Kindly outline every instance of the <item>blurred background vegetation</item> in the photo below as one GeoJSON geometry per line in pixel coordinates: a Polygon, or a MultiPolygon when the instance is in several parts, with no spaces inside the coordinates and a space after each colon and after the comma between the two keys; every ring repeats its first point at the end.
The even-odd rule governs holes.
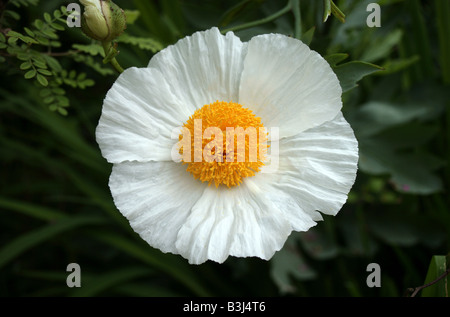
{"type": "MultiPolygon", "coordinates": [[[[329,1],[305,0],[290,1],[270,0],[159,0],[116,0],[117,5],[128,11],[129,24],[125,34],[118,41],[120,53],[117,58],[123,67],[146,66],[150,58],[161,49],[194,32],[216,26],[223,30],[233,30],[245,41],[258,34],[276,32],[300,38],[330,61],[345,88],[343,113],[354,129],[360,145],[360,159],[358,176],[347,203],[336,217],[328,217],[307,233],[293,233],[282,250],[271,260],[230,258],[222,265],[211,262],[191,267],[183,258],[151,248],[135,234],[114,205],[107,185],[111,167],[101,156],[94,135],[104,96],[118,75],[109,65],[102,64],[101,49],[77,28],[68,28],[65,22],[67,14],[59,8],[70,1],[2,0],[0,4],[0,148],[1,166],[0,191],[0,296],[281,296],[403,296],[412,292],[406,290],[433,280],[449,267],[445,257],[450,249],[449,175],[450,101],[448,89],[450,84],[450,1],[393,0],[377,1],[381,6],[381,27],[369,28],[366,23],[368,1],[334,1],[345,15],[345,22],[331,14],[324,23],[324,7],[329,1]],[[68,263],[80,263],[82,288],[66,287],[68,263]],[[368,263],[379,263],[381,270],[381,287],[367,287],[368,263]]],[[[444,279],[417,295],[444,296],[447,292],[444,279]]]]}

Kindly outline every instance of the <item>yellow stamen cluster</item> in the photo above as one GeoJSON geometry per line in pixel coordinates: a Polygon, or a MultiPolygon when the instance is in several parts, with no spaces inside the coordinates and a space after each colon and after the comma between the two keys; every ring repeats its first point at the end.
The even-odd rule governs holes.
{"type": "Polygon", "coordinates": [[[239,185],[245,177],[254,176],[264,164],[265,155],[267,151],[267,134],[260,118],[256,117],[252,111],[237,103],[216,101],[210,104],[205,105],[194,113],[183,126],[183,134],[179,135],[180,142],[180,152],[183,156],[182,163],[188,165],[187,169],[196,179],[213,184],[217,187],[222,184],[228,187],[239,185]]]}

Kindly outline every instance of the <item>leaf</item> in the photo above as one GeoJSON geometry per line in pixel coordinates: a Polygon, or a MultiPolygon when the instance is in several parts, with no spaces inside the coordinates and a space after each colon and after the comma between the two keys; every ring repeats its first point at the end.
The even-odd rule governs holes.
{"type": "Polygon", "coordinates": [[[7,264],[15,258],[35,246],[58,235],[76,228],[82,226],[95,225],[105,223],[105,219],[103,218],[88,216],[78,216],[76,217],[68,217],[57,221],[30,232],[23,234],[7,244],[0,249],[0,268],[7,264]]]}
{"type": "Polygon", "coordinates": [[[74,297],[90,297],[97,296],[101,294],[107,290],[117,285],[137,279],[141,279],[155,272],[147,267],[125,267],[108,272],[95,275],[95,276],[88,279],[83,278],[82,287],[74,290],[69,296],[74,297]]]}
{"type": "Polygon", "coordinates": [[[52,104],[49,106],[49,110],[53,112],[57,111],[59,108],[58,104],[52,104]]]}
{"type": "Polygon", "coordinates": [[[323,22],[326,22],[328,18],[331,14],[331,0],[323,0],[324,10],[323,15],[323,19],[322,17],[323,22]]]}
{"type": "Polygon", "coordinates": [[[114,74],[114,71],[110,68],[106,68],[102,67],[100,63],[96,62],[95,61],[93,57],[89,55],[88,55],[77,54],[73,56],[74,60],[78,62],[83,63],[102,75],[105,76],[114,74]]]}
{"type": "Polygon", "coordinates": [[[41,35],[36,35],[36,40],[37,40],[39,44],[46,46],[48,46],[50,43],[49,39],[48,39],[45,37],[41,35]]]}
{"type": "Polygon", "coordinates": [[[30,57],[29,54],[23,52],[19,52],[16,57],[20,60],[25,61],[29,61],[30,57]]]}
{"type": "Polygon", "coordinates": [[[370,217],[371,221],[368,221],[369,227],[372,233],[380,239],[392,245],[407,246],[412,246],[418,243],[419,237],[415,234],[416,232],[415,228],[407,221],[405,221],[404,216],[406,215],[399,215],[398,213],[390,214],[382,213],[374,217],[370,217]]]}
{"type": "Polygon", "coordinates": [[[345,15],[337,6],[333,1],[334,0],[330,0],[331,8],[331,12],[340,22],[345,23],[345,15]]]}
{"type": "Polygon", "coordinates": [[[330,64],[330,66],[334,67],[339,63],[348,58],[349,55],[345,53],[336,53],[334,54],[328,55],[324,57],[326,61],[330,64]]]}
{"type": "Polygon", "coordinates": [[[24,79],[30,79],[35,77],[37,73],[35,69],[33,69],[25,73],[24,77],[26,78],[24,79]]]}
{"type": "Polygon", "coordinates": [[[310,280],[316,278],[316,273],[306,262],[303,256],[297,246],[297,241],[299,238],[299,233],[291,233],[283,248],[275,254],[271,261],[271,267],[270,274],[273,280],[277,285],[281,293],[290,293],[295,291],[296,289],[291,279],[293,277],[299,280],[310,280]]]}
{"type": "Polygon", "coordinates": [[[80,73],[79,75],[78,73],[77,80],[78,81],[83,81],[86,77],[87,76],[86,73],[80,73]]]}
{"type": "Polygon", "coordinates": [[[301,39],[301,41],[305,43],[305,44],[309,46],[312,41],[314,34],[316,28],[314,27],[313,27],[309,29],[309,30],[302,34],[301,39]]]}
{"type": "Polygon", "coordinates": [[[389,55],[393,48],[400,43],[403,35],[403,31],[399,29],[390,32],[386,35],[383,35],[371,41],[369,45],[360,59],[367,62],[374,62],[384,57],[389,55]]]}
{"type": "Polygon", "coordinates": [[[358,61],[353,61],[347,63],[336,66],[333,68],[340,82],[343,92],[346,92],[356,87],[358,82],[364,77],[368,75],[378,71],[383,70],[383,68],[379,66],[372,64],[364,62],[358,61]]]}
{"type": "Polygon", "coordinates": [[[377,244],[372,237],[372,236],[367,233],[367,229],[361,225],[360,221],[357,221],[356,217],[344,213],[338,220],[338,226],[343,238],[344,243],[345,247],[345,252],[356,255],[363,255],[369,258],[373,258],[376,254],[378,245],[377,244]]]}
{"type": "MultiPolygon", "coordinates": [[[[348,118],[351,122],[352,126],[359,137],[366,137],[373,136],[385,130],[395,126],[405,124],[413,120],[418,120],[425,117],[430,111],[429,107],[424,106],[421,102],[416,104],[410,103],[402,104],[398,103],[370,101],[363,105],[357,110],[351,113],[349,113],[348,118]]],[[[434,108],[438,108],[438,106],[433,104],[434,108]]]]}
{"type": "Polygon", "coordinates": [[[35,37],[35,33],[33,31],[26,27],[24,27],[25,32],[31,37],[35,37]]]}
{"type": "Polygon", "coordinates": [[[69,75],[68,75],[70,79],[75,79],[76,75],[77,75],[76,70],[74,70],[72,69],[69,73],[69,75]]]}
{"type": "Polygon", "coordinates": [[[134,24],[135,21],[139,18],[140,14],[139,10],[124,10],[124,11],[126,18],[126,24],[129,25],[134,24]]]}
{"type": "Polygon", "coordinates": [[[104,57],[104,50],[102,46],[98,44],[94,43],[92,44],[86,45],[78,44],[74,44],[72,47],[83,52],[88,53],[93,56],[100,55],[103,57],[104,57]]]}
{"type": "Polygon", "coordinates": [[[388,144],[389,148],[395,149],[399,149],[416,148],[422,145],[425,145],[438,135],[440,128],[436,125],[431,123],[429,124],[421,123],[414,121],[405,124],[397,125],[381,132],[376,135],[376,139],[383,140],[384,144],[388,144]]]}
{"type": "Polygon", "coordinates": [[[42,29],[41,32],[47,37],[51,39],[54,39],[55,40],[59,38],[58,36],[53,30],[49,29],[42,29]]]}
{"type": "Polygon", "coordinates": [[[62,68],[58,60],[51,56],[49,56],[44,54],[43,56],[45,60],[45,61],[48,65],[53,71],[58,72],[62,71],[62,68]]]}
{"type": "Polygon", "coordinates": [[[34,66],[38,68],[45,69],[47,69],[48,68],[46,63],[44,62],[46,61],[39,60],[35,60],[34,58],[33,62],[34,66]]]}
{"type": "Polygon", "coordinates": [[[34,5],[34,6],[38,4],[39,0],[11,0],[11,3],[15,5],[15,6],[19,8],[19,7],[23,6],[28,7],[30,5],[34,5]]]}
{"type": "Polygon", "coordinates": [[[49,96],[45,98],[44,97],[43,101],[45,104],[49,104],[53,102],[54,102],[55,98],[54,96],[49,96]]]}
{"type": "Polygon", "coordinates": [[[238,3],[229,9],[224,13],[220,19],[219,24],[220,28],[228,25],[235,17],[241,13],[248,7],[252,5],[255,1],[251,0],[243,0],[238,3]]]}
{"type": "MultiPolygon", "coordinates": [[[[8,44],[13,45],[15,45],[17,43],[18,39],[17,37],[8,37],[8,44]]],[[[8,49],[13,49],[12,47],[8,47],[8,49]]]]}
{"type": "Polygon", "coordinates": [[[55,96],[55,97],[58,102],[59,106],[64,107],[68,107],[70,103],[69,99],[65,96],[57,95],[59,96],[55,96]]]}
{"type": "Polygon", "coordinates": [[[6,34],[11,38],[17,38],[28,44],[37,44],[38,42],[34,39],[28,36],[26,36],[20,33],[14,31],[10,31],[6,34]]]}
{"type": "Polygon", "coordinates": [[[20,66],[21,71],[22,70],[26,70],[32,67],[32,65],[30,61],[25,61],[27,62],[23,62],[20,66]]]}
{"type": "Polygon", "coordinates": [[[59,107],[58,106],[57,110],[62,116],[66,116],[68,115],[68,111],[66,109],[59,107]]]}
{"type": "Polygon", "coordinates": [[[396,211],[392,210],[387,211],[383,210],[378,210],[373,212],[367,212],[365,216],[367,220],[366,230],[368,229],[371,234],[384,242],[394,246],[410,247],[419,244],[423,244],[433,248],[438,246],[445,241],[446,236],[444,227],[436,224],[428,215],[409,212],[405,210],[396,211]]]}
{"type": "Polygon", "coordinates": [[[404,70],[418,62],[419,62],[420,58],[420,56],[416,55],[413,56],[408,58],[396,59],[392,60],[390,59],[383,64],[382,66],[384,70],[379,72],[375,73],[375,75],[380,75],[382,76],[395,73],[404,70]]]}
{"type": "Polygon", "coordinates": [[[45,25],[43,21],[39,19],[36,19],[34,22],[35,27],[39,30],[41,30],[44,26],[45,25]]]}
{"type": "Polygon", "coordinates": [[[86,80],[79,81],[78,84],[79,88],[84,89],[84,88],[94,86],[95,84],[94,80],[90,79],[84,79],[86,80]]]}
{"type": "Polygon", "coordinates": [[[50,26],[56,30],[60,31],[64,31],[65,29],[66,28],[62,25],[55,22],[53,22],[49,24],[50,26]]]}
{"type": "Polygon", "coordinates": [[[48,86],[48,80],[43,75],[39,74],[38,73],[36,78],[39,83],[43,86],[45,87],[48,86]]]}
{"type": "Polygon", "coordinates": [[[368,173],[378,175],[391,175],[391,181],[398,191],[414,194],[421,194],[425,195],[435,193],[442,190],[442,180],[433,172],[445,163],[433,155],[424,152],[408,151],[398,151],[391,147],[380,139],[372,138],[374,139],[365,139],[360,141],[360,158],[359,165],[361,170],[368,173]]]}
{"type": "Polygon", "coordinates": [[[44,15],[44,19],[46,22],[51,23],[52,21],[52,17],[49,13],[45,12],[44,15]]]}
{"type": "Polygon", "coordinates": [[[4,10],[3,14],[6,16],[7,15],[8,15],[12,18],[18,21],[19,19],[20,21],[20,15],[17,13],[13,11],[9,10],[4,10]]]}
{"type": "Polygon", "coordinates": [[[320,260],[326,260],[335,257],[339,252],[338,247],[325,233],[320,230],[316,228],[312,228],[305,232],[300,232],[299,236],[302,246],[309,255],[314,258],[320,260]]]}
{"type": "Polygon", "coordinates": [[[55,18],[60,18],[62,15],[60,10],[54,10],[53,15],[55,18]]]}
{"type": "Polygon", "coordinates": [[[64,89],[57,87],[55,88],[53,88],[52,91],[54,94],[59,95],[65,95],[65,93],[64,89]]]}
{"type": "MultiPolygon", "coordinates": [[[[81,137],[76,129],[68,125],[66,121],[60,117],[51,115],[46,111],[40,111],[38,107],[31,103],[26,99],[19,95],[14,95],[0,87],[0,93],[5,100],[14,104],[17,104],[27,110],[26,113],[29,114],[33,121],[40,125],[44,129],[48,130],[48,132],[56,138],[60,144],[64,144],[64,147],[60,148],[66,156],[71,158],[87,167],[91,168],[96,171],[100,172],[104,172],[104,165],[99,155],[98,150],[88,143],[81,137]]],[[[80,189],[84,190],[93,195],[98,189],[87,182],[80,185],[80,189]]],[[[104,195],[97,198],[103,205],[110,204],[104,195]]],[[[84,180],[76,174],[74,177],[79,177],[80,181],[84,180]]],[[[73,178],[71,181],[77,186],[76,182],[73,178]]],[[[71,170],[67,170],[66,173],[71,173],[71,170]]]]}
{"type": "Polygon", "coordinates": [[[208,292],[192,273],[190,267],[183,262],[179,262],[174,259],[155,250],[117,234],[104,231],[91,232],[91,236],[103,242],[113,246],[146,263],[164,272],[180,282],[200,296],[207,296],[208,292]]]}
{"type": "Polygon", "coordinates": [[[121,42],[133,45],[137,45],[140,48],[145,50],[149,50],[155,53],[156,52],[161,50],[164,48],[163,44],[156,40],[152,38],[147,38],[131,36],[125,33],[124,33],[116,39],[117,42],[121,42]]]}
{"type": "Polygon", "coordinates": [[[42,90],[41,88],[40,96],[44,98],[49,96],[53,93],[52,92],[51,90],[47,88],[43,88],[42,90]]]}
{"type": "Polygon", "coordinates": [[[422,297],[449,297],[450,292],[450,285],[449,287],[450,279],[447,271],[450,265],[447,262],[446,256],[440,255],[434,255],[431,260],[425,280],[424,285],[425,285],[434,281],[447,272],[447,276],[446,276],[434,284],[422,289],[421,294],[422,297]]]}
{"type": "Polygon", "coordinates": [[[38,69],[37,71],[42,74],[46,76],[51,76],[53,75],[52,72],[48,71],[50,70],[44,69],[38,69]]]}
{"type": "Polygon", "coordinates": [[[420,84],[412,88],[410,92],[397,103],[383,102],[368,102],[359,108],[347,113],[347,117],[354,130],[359,142],[360,155],[359,166],[361,171],[371,174],[389,176],[391,182],[397,190],[406,193],[427,195],[441,191],[443,186],[442,179],[437,174],[437,170],[444,165],[445,161],[431,152],[429,148],[430,141],[437,137],[440,130],[434,121],[444,113],[449,94],[447,88],[434,85],[420,84]]]}
{"type": "Polygon", "coordinates": [[[62,212],[45,207],[24,202],[20,201],[17,201],[1,197],[0,198],[0,207],[4,210],[10,210],[28,215],[34,218],[47,221],[52,221],[66,217],[62,212]]]}

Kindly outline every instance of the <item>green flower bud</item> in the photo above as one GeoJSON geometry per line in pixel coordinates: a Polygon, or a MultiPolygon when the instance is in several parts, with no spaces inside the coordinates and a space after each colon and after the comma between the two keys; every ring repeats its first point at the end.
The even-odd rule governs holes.
{"type": "Polygon", "coordinates": [[[80,0],[81,4],[83,4],[85,8],[84,12],[81,18],[81,26],[84,33],[88,36],[96,40],[103,42],[110,42],[120,35],[126,28],[126,17],[123,10],[110,0],[80,0]]]}

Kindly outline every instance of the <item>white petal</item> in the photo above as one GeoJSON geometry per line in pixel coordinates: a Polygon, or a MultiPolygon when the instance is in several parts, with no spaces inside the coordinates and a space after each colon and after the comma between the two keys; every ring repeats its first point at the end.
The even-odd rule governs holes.
{"type": "Polygon", "coordinates": [[[254,256],[269,260],[276,251],[280,250],[292,229],[288,221],[282,217],[281,210],[261,193],[258,186],[253,183],[244,182],[241,186],[229,189],[223,188],[208,187],[201,198],[193,207],[191,213],[179,232],[176,246],[181,255],[188,259],[190,263],[199,264],[209,259],[221,263],[229,256],[247,257],[254,256]]]}
{"type": "Polygon", "coordinates": [[[265,199],[269,200],[276,209],[280,211],[279,217],[281,217],[291,224],[291,230],[300,231],[306,231],[317,224],[316,220],[323,220],[319,213],[314,210],[304,210],[299,204],[296,199],[290,192],[278,187],[278,181],[270,181],[268,178],[258,177],[265,174],[258,174],[256,177],[248,178],[247,183],[252,182],[259,190],[259,194],[265,199]]]}
{"type": "MultiPolygon", "coordinates": [[[[274,187],[291,196],[296,202],[303,212],[297,216],[304,219],[304,214],[310,214],[314,220],[315,211],[319,211],[325,214],[336,215],[346,201],[349,192],[354,183],[356,177],[358,158],[358,145],[352,129],[340,112],[335,119],[301,133],[295,136],[280,140],[279,149],[279,164],[278,171],[273,174],[261,174],[256,176],[269,183],[274,187]]],[[[296,217],[295,213],[290,215],[296,217]]]]}
{"type": "Polygon", "coordinates": [[[245,61],[241,81],[239,102],[253,110],[266,127],[280,127],[280,138],[294,135],[333,119],[342,108],[341,95],[342,91],[338,79],[327,62],[317,53],[298,40],[280,34],[267,34],[252,38],[248,44],[248,50],[245,61]]]}
{"type": "Polygon", "coordinates": [[[196,180],[186,171],[186,167],[172,162],[148,162],[144,163],[132,162],[114,164],[109,184],[114,201],[118,209],[129,221],[132,228],[150,245],[163,251],[178,254],[175,245],[178,231],[186,221],[192,207],[198,200],[205,188],[204,184],[196,180]]]}
{"type": "Polygon", "coordinates": [[[171,139],[172,130],[182,125],[183,121],[191,115],[191,110],[173,96],[166,80],[159,71],[154,69],[133,67],[126,70],[120,76],[109,91],[104,101],[101,117],[96,132],[96,137],[103,155],[109,162],[116,163],[128,160],[146,161],[155,160],[171,160],[171,149],[178,140],[171,139]]]}
{"type": "Polygon", "coordinates": [[[195,33],[178,41],[175,45],[171,45],[160,52],[150,60],[149,67],[157,69],[165,76],[172,86],[172,93],[193,110],[216,101],[238,101],[239,86],[245,52],[245,45],[232,32],[222,36],[216,27],[209,30],[195,33]]]}

